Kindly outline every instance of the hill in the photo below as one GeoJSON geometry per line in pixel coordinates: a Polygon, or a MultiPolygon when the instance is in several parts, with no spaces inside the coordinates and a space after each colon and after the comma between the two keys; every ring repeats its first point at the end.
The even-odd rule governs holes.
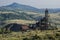
{"type": "MultiPolygon", "coordinates": [[[[21,11],[19,10],[26,11],[35,12],[40,13],[44,13],[44,9],[45,11],[44,7],[42,10],[40,7],[40,9],[30,6],[22,4],[14,3],[12,3],[12,4],[0,7],[0,10],[3,10],[1,11],[6,10],[17,10],[21,11]]],[[[53,9],[48,9],[50,13],[55,13],[60,12],[60,8],[57,8],[53,9]]]]}
{"type": "Polygon", "coordinates": [[[40,10],[38,9],[37,8],[26,5],[15,3],[5,6],[0,7],[0,9],[5,10],[3,9],[8,10],[20,10],[27,11],[31,11],[38,12],[40,10]]]}

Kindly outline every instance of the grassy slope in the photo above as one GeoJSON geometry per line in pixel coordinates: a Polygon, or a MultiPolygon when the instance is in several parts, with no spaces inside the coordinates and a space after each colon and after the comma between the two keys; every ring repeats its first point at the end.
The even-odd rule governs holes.
{"type": "MultiPolygon", "coordinates": [[[[28,12],[24,11],[25,12],[25,14],[24,13],[22,13],[23,11],[19,11],[19,12],[18,11],[0,11],[0,14],[2,13],[2,14],[9,14],[10,15],[9,18],[7,19],[7,18],[4,17],[0,17],[0,19],[7,19],[8,21],[5,22],[13,22],[14,23],[14,22],[22,23],[23,24],[23,23],[26,23],[28,22],[31,23],[31,21],[28,20],[28,21],[24,19],[30,19],[30,20],[33,20],[35,18],[40,16],[44,16],[44,14],[43,13],[28,12]],[[18,19],[17,21],[16,19],[18,19]],[[9,20],[8,19],[9,19],[9,20]],[[12,20],[13,19],[13,20],[12,20]],[[25,20],[25,21],[24,20],[25,20]],[[27,22],[26,22],[27,21],[27,22]]],[[[51,14],[49,14],[50,15],[50,18],[49,19],[51,19],[51,22],[57,24],[58,27],[60,26],[60,13],[51,13],[51,14]]],[[[7,15],[6,16],[7,16],[7,15]]]]}

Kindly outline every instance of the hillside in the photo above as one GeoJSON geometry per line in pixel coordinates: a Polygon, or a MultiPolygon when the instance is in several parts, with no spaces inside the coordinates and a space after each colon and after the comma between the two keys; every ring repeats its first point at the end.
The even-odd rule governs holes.
{"type": "Polygon", "coordinates": [[[16,19],[29,20],[39,20],[42,16],[41,17],[42,14],[37,13],[33,12],[21,11],[13,11],[10,10],[6,11],[0,11],[0,20],[9,20],[13,19],[11,20],[16,19]]]}

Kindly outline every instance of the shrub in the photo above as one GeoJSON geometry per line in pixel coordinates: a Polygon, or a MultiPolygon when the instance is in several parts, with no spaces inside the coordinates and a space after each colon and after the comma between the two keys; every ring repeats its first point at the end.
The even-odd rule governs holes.
{"type": "Polygon", "coordinates": [[[60,33],[56,33],[56,38],[60,38],[60,33]]]}
{"type": "Polygon", "coordinates": [[[23,40],[30,40],[27,38],[23,38],[23,40]]]}
{"type": "Polygon", "coordinates": [[[32,40],[42,40],[42,38],[36,35],[34,36],[32,36],[32,40]]]}
{"type": "Polygon", "coordinates": [[[51,40],[55,40],[55,36],[53,35],[47,34],[46,37],[47,35],[47,39],[51,40]]]}

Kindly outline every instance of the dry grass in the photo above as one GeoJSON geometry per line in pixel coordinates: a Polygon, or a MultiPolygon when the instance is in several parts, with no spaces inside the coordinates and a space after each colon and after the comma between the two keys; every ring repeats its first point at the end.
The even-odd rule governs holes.
{"type": "Polygon", "coordinates": [[[52,30],[42,31],[42,32],[39,30],[31,30],[27,32],[13,32],[9,34],[4,34],[4,36],[3,38],[1,33],[0,35],[0,39],[5,40],[23,40],[24,38],[28,38],[29,39],[35,36],[36,34],[39,38],[40,37],[44,40],[44,38],[49,39],[49,37],[54,38],[52,39],[59,40],[60,38],[59,39],[60,35],[60,32],[57,32],[57,30],[52,30]],[[57,36],[56,37],[56,35],[57,35],[57,36]]]}
{"type": "Polygon", "coordinates": [[[20,20],[22,19],[18,20],[17,19],[15,20],[7,20],[4,22],[9,23],[13,23],[24,24],[29,24],[36,23],[36,21],[30,20],[20,20]]]}

